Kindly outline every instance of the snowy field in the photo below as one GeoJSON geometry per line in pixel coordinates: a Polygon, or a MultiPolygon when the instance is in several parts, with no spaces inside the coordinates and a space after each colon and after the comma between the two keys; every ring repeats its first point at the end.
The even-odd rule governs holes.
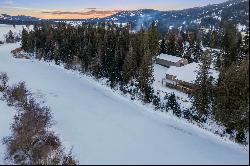
{"type": "MultiPolygon", "coordinates": [[[[149,108],[119,95],[111,90],[107,87],[86,76],[81,76],[71,71],[67,71],[61,67],[35,60],[14,59],[10,54],[11,50],[19,46],[19,44],[5,44],[0,47],[0,71],[7,72],[11,84],[21,81],[25,81],[29,89],[47,105],[51,107],[54,119],[56,122],[54,129],[59,135],[66,147],[74,147],[73,151],[82,164],[248,164],[249,158],[249,150],[239,145],[222,139],[208,132],[193,125],[160,112],[156,112],[149,108]]],[[[7,136],[10,122],[13,116],[13,110],[9,108],[2,102],[0,102],[0,137],[7,136]]],[[[0,157],[3,157],[3,151],[4,147],[0,144],[0,157]]],[[[0,164],[4,164],[1,159],[0,164]]]]}

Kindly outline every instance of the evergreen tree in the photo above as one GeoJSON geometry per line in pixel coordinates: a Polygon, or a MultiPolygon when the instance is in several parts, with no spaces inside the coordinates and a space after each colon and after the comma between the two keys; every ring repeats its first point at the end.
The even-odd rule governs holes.
{"type": "Polygon", "coordinates": [[[23,27],[22,34],[22,42],[21,40],[22,49],[26,52],[27,52],[29,51],[29,47],[28,43],[29,45],[28,40],[28,33],[26,29],[24,28],[23,27]]]}
{"type": "Polygon", "coordinates": [[[6,42],[9,43],[14,43],[15,41],[15,37],[12,31],[10,30],[6,36],[5,35],[6,39],[6,42]]]}
{"type": "Polygon", "coordinates": [[[181,35],[178,36],[178,37],[176,49],[176,53],[179,57],[183,57],[182,56],[184,52],[184,46],[183,39],[181,35]]]}
{"type": "Polygon", "coordinates": [[[123,75],[124,83],[127,84],[128,84],[131,79],[132,79],[135,74],[135,64],[136,66],[135,61],[134,54],[132,46],[130,46],[129,51],[126,56],[123,66],[123,75]]]}
{"type": "Polygon", "coordinates": [[[197,62],[201,61],[201,60],[203,53],[202,49],[201,48],[201,43],[198,39],[198,41],[196,41],[193,48],[191,53],[193,56],[194,61],[197,62]]]}
{"type": "Polygon", "coordinates": [[[176,100],[176,97],[174,93],[172,93],[168,98],[168,100],[166,104],[166,110],[168,111],[169,109],[173,111],[173,114],[179,117],[181,117],[181,111],[180,106],[176,100]]]}
{"type": "Polygon", "coordinates": [[[195,82],[195,89],[191,98],[192,100],[192,106],[196,113],[197,113],[200,120],[206,120],[207,118],[211,113],[214,100],[213,85],[213,79],[210,75],[209,68],[210,70],[211,60],[209,56],[206,52],[203,56],[202,61],[202,65],[201,63],[198,73],[197,71],[197,76],[195,82]]]}
{"type": "Polygon", "coordinates": [[[222,64],[224,69],[228,67],[233,63],[237,62],[241,39],[240,40],[239,32],[237,32],[237,30],[236,26],[232,23],[228,23],[224,25],[224,35],[222,41],[223,56],[222,58],[223,60],[222,64]]]}
{"type": "Polygon", "coordinates": [[[212,48],[216,48],[216,39],[217,35],[215,30],[213,30],[210,37],[210,41],[209,46],[212,48]]]}
{"type": "Polygon", "coordinates": [[[153,73],[153,66],[152,57],[149,50],[146,50],[145,54],[144,54],[141,66],[140,65],[138,80],[139,84],[139,88],[141,91],[143,96],[143,100],[146,102],[151,102],[153,95],[153,90],[152,86],[151,86],[154,80],[153,73]]]}
{"type": "Polygon", "coordinates": [[[148,36],[149,40],[148,39],[149,45],[149,49],[151,53],[151,54],[154,58],[159,52],[159,35],[157,29],[156,24],[157,23],[153,22],[148,32],[148,36]]]}
{"type": "Polygon", "coordinates": [[[249,131],[249,59],[248,57],[242,61],[240,65],[233,64],[224,71],[221,75],[221,79],[217,88],[216,99],[215,112],[215,116],[216,120],[220,122],[227,127],[229,131],[235,130],[239,132],[244,132],[245,130],[249,131]]]}
{"type": "Polygon", "coordinates": [[[166,46],[167,48],[166,44],[166,40],[163,38],[160,43],[160,53],[166,54],[167,53],[167,49],[166,46]]]}
{"type": "Polygon", "coordinates": [[[167,53],[170,55],[175,55],[176,53],[176,36],[174,31],[170,31],[172,32],[169,32],[168,36],[167,49],[167,53]]]}

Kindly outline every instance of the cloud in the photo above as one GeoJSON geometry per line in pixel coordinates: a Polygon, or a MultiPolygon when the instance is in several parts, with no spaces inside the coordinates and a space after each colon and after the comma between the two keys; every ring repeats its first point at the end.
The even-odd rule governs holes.
{"type": "Polygon", "coordinates": [[[98,8],[93,8],[95,7],[91,8],[86,8],[84,9],[91,10],[96,10],[98,8]]]}
{"type": "Polygon", "coordinates": [[[116,13],[120,11],[118,10],[95,10],[93,9],[89,11],[82,11],[78,12],[72,11],[45,11],[41,13],[45,14],[60,15],[75,15],[90,16],[102,16],[111,15],[116,13]]]}

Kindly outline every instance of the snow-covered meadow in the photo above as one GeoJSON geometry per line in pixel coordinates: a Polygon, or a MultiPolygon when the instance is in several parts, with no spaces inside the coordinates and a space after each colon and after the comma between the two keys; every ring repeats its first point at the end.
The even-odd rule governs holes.
{"type": "MultiPolygon", "coordinates": [[[[6,72],[10,78],[10,84],[16,83],[20,81],[25,81],[28,87],[45,105],[50,106],[56,123],[54,129],[63,141],[65,146],[69,148],[73,146],[73,151],[82,164],[248,164],[249,160],[249,151],[244,147],[226,140],[220,138],[209,132],[198,127],[164,113],[156,112],[151,108],[136,101],[132,101],[128,98],[122,96],[87,76],[80,75],[76,72],[65,70],[63,67],[35,60],[16,59],[11,56],[10,51],[20,45],[20,43],[14,44],[5,44],[0,47],[0,71],[6,72]]],[[[8,129],[14,114],[12,109],[7,107],[4,102],[0,102],[0,119],[0,138],[8,135],[8,129]]],[[[0,144],[0,156],[2,159],[4,147],[0,144]]],[[[0,160],[0,165],[4,161],[0,160]]]]}

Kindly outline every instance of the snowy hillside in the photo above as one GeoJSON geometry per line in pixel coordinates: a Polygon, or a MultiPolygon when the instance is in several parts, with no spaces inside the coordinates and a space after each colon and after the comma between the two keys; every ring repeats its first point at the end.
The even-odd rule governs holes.
{"type": "MultiPolygon", "coordinates": [[[[128,99],[119,95],[106,86],[101,85],[90,77],[85,76],[81,76],[74,72],[68,71],[51,63],[50,64],[34,60],[16,59],[11,56],[10,51],[20,45],[20,43],[15,44],[5,44],[0,47],[0,72],[6,72],[10,78],[10,83],[15,83],[20,81],[24,81],[34,94],[38,98],[51,108],[56,125],[54,129],[63,140],[65,145],[74,147],[73,151],[82,164],[249,164],[248,150],[237,144],[223,140],[208,132],[176,118],[153,110],[136,102],[132,102],[128,99]]],[[[8,136],[8,130],[13,114],[12,110],[6,107],[5,103],[0,102],[0,112],[1,116],[0,137],[8,136]]],[[[4,147],[0,144],[0,157],[2,157],[4,147]]],[[[0,164],[4,164],[1,159],[0,164]]]]}
{"type": "Polygon", "coordinates": [[[199,26],[208,28],[215,27],[219,27],[222,22],[228,21],[232,21],[240,25],[248,26],[249,22],[249,0],[228,0],[228,1],[218,4],[204,6],[181,10],[166,11],[162,11],[150,9],[142,9],[130,11],[122,11],[110,16],[103,18],[97,18],[82,20],[75,21],[71,21],[72,24],[76,24],[82,22],[108,22],[110,21],[118,23],[126,23],[130,22],[135,30],[139,30],[142,24],[145,27],[149,27],[153,21],[157,21],[159,28],[163,30],[167,28],[171,28],[175,27],[176,28],[195,27],[199,26]]]}

